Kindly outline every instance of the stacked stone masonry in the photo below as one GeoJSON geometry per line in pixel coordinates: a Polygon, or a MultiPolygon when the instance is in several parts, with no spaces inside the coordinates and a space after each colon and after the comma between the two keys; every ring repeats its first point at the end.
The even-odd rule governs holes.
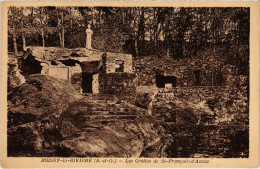
{"type": "Polygon", "coordinates": [[[87,73],[91,80],[91,93],[97,93],[112,94],[121,99],[125,99],[133,103],[136,98],[136,88],[139,86],[157,86],[158,76],[163,77],[169,77],[176,81],[175,85],[170,85],[165,82],[164,87],[159,86],[157,95],[153,101],[153,105],[158,106],[163,103],[168,102],[174,99],[179,98],[192,102],[195,104],[206,100],[216,114],[218,114],[220,123],[222,119],[241,119],[239,123],[248,124],[248,79],[244,77],[235,76],[236,70],[234,66],[230,65],[225,65],[219,56],[212,56],[197,58],[187,58],[176,60],[167,57],[149,56],[133,59],[131,55],[118,53],[102,52],[92,49],[86,49],[82,48],[74,49],[64,49],[64,52],[59,48],[53,48],[31,47],[31,53],[42,67],[41,73],[54,76],[58,78],[66,79],[72,83],[76,90],[83,91],[83,76],[87,73]],[[51,74],[52,70],[59,70],[59,74],[51,74]]]}
{"type": "Polygon", "coordinates": [[[185,87],[167,88],[159,89],[153,101],[153,107],[159,107],[166,104],[171,102],[177,99],[182,100],[196,104],[204,103],[211,108],[214,113],[215,117],[214,123],[230,123],[237,124],[248,125],[249,119],[249,105],[248,96],[247,79],[243,76],[238,76],[233,78],[233,82],[232,86],[224,86],[226,87],[214,86],[185,87]]]}
{"type": "Polygon", "coordinates": [[[230,65],[225,65],[219,57],[213,56],[204,59],[198,58],[175,60],[168,58],[153,56],[150,56],[141,58],[135,60],[135,65],[136,73],[138,77],[138,86],[148,86],[155,85],[156,81],[156,72],[164,76],[175,76],[177,80],[175,85],[181,87],[188,86],[222,86],[226,85],[228,78],[234,75],[234,68],[230,65]]]}
{"type": "Polygon", "coordinates": [[[112,53],[108,52],[104,55],[106,55],[106,73],[114,73],[118,72],[133,73],[133,68],[132,55],[119,53],[112,53]]]}
{"type": "Polygon", "coordinates": [[[133,93],[132,89],[129,89],[129,86],[137,86],[132,82],[136,83],[135,77],[133,73],[133,66],[132,55],[119,53],[103,52],[94,49],[90,49],[80,48],[72,49],[49,47],[33,47],[29,46],[24,49],[28,51],[24,55],[25,60],[27,55],[38,65],[40,65],[39,70],[36,72],[42,74],[51,76],[56,78],[70,81],[77,91],[85,92],[84,87],[88,80],[83,76],[87,75],[90,79],[91,77],[92,84],[88,84],[90,88],[93,88],[88,92],[95,93],[108,93],[115,92],[115,94],[120,96],[124,95],[124,98],[127,98],[127,93],[132,94],[133,93]],[[117,76],[121,77],[119,82],[117,76]],[[131,93],[127,92],[131,90],[131,93]],[[114,83],[116,81],[119,83],[114,83]]]}

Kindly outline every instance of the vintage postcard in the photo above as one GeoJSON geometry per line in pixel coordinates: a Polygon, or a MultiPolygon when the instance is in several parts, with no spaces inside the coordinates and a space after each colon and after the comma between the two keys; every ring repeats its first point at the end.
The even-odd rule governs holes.
{"type": "Polygon", "coordinates": [[[22,1],[18,2],[1,2],[1,9],[1,167],[6,168],[177,168],[219,167],[254,168],[259,166],[259,3],[252,1],[209,2],[147,1],[142,2],[132,1],[76,1],[70,2],[38,1],[22,1]]]}

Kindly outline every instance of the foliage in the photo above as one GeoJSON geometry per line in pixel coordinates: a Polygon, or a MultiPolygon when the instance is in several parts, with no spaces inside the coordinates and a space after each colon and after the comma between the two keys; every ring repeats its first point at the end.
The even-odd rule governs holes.
{"type": "Polygon", "coordinates": [[[15,50],[15,48],[22,50],[25,45],[52,46],[57,46],[71,48],[80,47],[84,47],[86,39],[85,31],[89,23],[92,27],[93,33],[93,47],[104,51],[121,52],[131,53],[135,56],[144,56],[153,54],[162,55],[168,55],[174,58],[196,57],[202,50],[210,48],[215,51],[223,53],[222,57],[229,63],[239,67],[239,74],[248,74],[249,70],[248,66],[249,54],[249,8],[198,8],[171,7],[167,8],[161,7],[133,7],[129,8],[115,7],[59,7],[50,6],[46,7],[9,7],[8,16],[8,40],[9,44],[14,44],[8,46],[9,50],[15,50]],[[223,52],[217,50],[223,48],[223,52]]]}

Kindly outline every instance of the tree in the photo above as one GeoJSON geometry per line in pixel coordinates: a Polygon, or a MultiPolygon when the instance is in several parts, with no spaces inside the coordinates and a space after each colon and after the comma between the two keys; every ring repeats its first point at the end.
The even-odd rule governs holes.
{"type": "Polygon", "coordinates": [[[18,55],[17,44],[17,35],[16,28],[18,24],[19,20],[18,18],[19,14],[19,12],[17,8],[15,7],[9,7],[8,14],[9,18],[8,16],[8,31],[12,36],[13,42],[14,54],[17,55],[18,55]]]}
{"type": "Polygon", "coordinates": [[[201,57],[197,54],[202,50],[213,49],[214,53],[219,53],[226,63],[236,65],[239,69],[240,73],[249,72],[248,67],[242,65],[248,65],[249,55],[249,8],[187,8],[181,7],[175,8],[169,7],[128,7],[126,8],[112,7],[20,7],[10,7],[8,11],[8,25],[9,41],[13,43],[14,54],[17,54],[19,48],[31,45],[54,46],[67,47],[72,48],[85,46],[85,30],[88,24],[92,25],[93,33],[93,47],[104,51],[123,52],[130,52],[135,56],[153,54],[158,54],[163,55],[167,52],[172,53],[171,57],[177,58],[190,57],[201,57]]]}

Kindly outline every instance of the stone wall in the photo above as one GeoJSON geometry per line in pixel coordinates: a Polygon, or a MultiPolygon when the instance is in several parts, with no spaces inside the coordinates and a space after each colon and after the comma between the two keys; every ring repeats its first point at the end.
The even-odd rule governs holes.
{"type": "Polygon", "coordinates": [[[172,134],[173,138],[170,146],[167,147],[166,151],[168,155],[167,158],[242,158],[248,158],[249,154],[249,126],[234,125],[236,126],[228,125],[167,125],[167,129],[170,134],[172,134]]]}
{"type": "Polygon", "coordinates": [[[99,93],[99,74],[98,73],[93,75],[92,88],[93,93],[95,94],[99,93]]]}
{"type": "Polygon", "coordinates": [[[79,64],[75,64],[75,66],[72,66],[71,69],[71,76],[70,80],[72,85],[77,91],[81,91],[82,79],[82,69],[80,65],[79,64]]]}
{"type": "MultiPolygon", "coordinates": [[[[78,48],[72,49],[52,47],[43,47],[29,46],[25,48],[26,51],[23,56],[23,62],[22,67],[25,67],[29,69],[27,74],[31,74],[40,73],[44,75],[48,75],[59,79],[63,79],[71,82],[75,89],[81,92],[82,88],[82,73],[86,73],[93,74],[92,93],[98,93],[107,92],[113,94],[112,90],[117,93],[126,93],[130,90],[131,87],[134,82],[132,82],[135,76],[131,73],[133,73],[133,66],[132,55],[119,53],[111,53],[109,52],[105,53],[98,50],[92,49],[78,48]],[[117,73],[114,75],[109,75],[109,74],[117,73]],[[102,75],[98,76],[100,72],[102,75]],[[108,86],[103,85],[107,84],[108,86]]],[[[129,97],[125,94],[123,94],[125,98],[129,97]]],[[[130,91],[135,91],[135,87],[130,91]]]]}
{"type": "Polygon", "coordinates": [[[208,107],[214,112],[214,123],[218,124],[220,123],[237,124],[248,125],[249,119],[249,105],[248,96],[247,79],[243,76],[237,76],[233,78],[233,82],[232,86],[221,87],[219,86],[211,86],[189,87],[185,87],[167,88],[159,89],[158,92],[153,100],[153,107],[159,107],[163,105],[178,101],[179,100],[183,102],[188,102],[193,104],[197,106],[201,105],[202,106],[206,105],[208,107]]]}
{"type": "Polygon", "coordinates": [[[157,98],[158,97],[162,97],[169,100],[174,100],[177,96],[177,98],[181,98],[180,97],[188,101],[199,102],[205,100],[211,99],[215,97],[217,95],[215,94],[220,94],[228,92],[228,88],[224,87],[214,86],[196,86],[192,87],[185,87],[167,88],[163,88],[158,90],[157,98]]]}
{"type": "Polygon", "coordinates": [[[112,73],[108,74],[100,73],[99,76],[99,89],[100,93],[108,94],[112,94],[123,100],[127,100],[131,102],[134,102],[136,93],[137,82],[135,74],[123,73],[112,73]]]}
{"type": "Polygon", "coordinates": [[[133,73],[133,68],[132,55],[119,53],[113,53],[107,52],[105,55],[105,59],[106,59],[105,63],[106,69],[106,73],[114,73],[118,71],[118,72],[133,73]],[[121,71],[120,68],[122,69],[121,71]],[[119,66],[121,65],[121,67],[119,66]]]}
{"type": "Polygon", "coordinates": [[[224,66],[223,62],[220,57],[214,56],[210,56],[207,58],[187,58],[176,60],[171,58],[154,56],[147,56],[134,60],[134,65],[136,73],[138,77],[138,86],[148,86],[155,85],[156,81],[156,72],[162,75],[167,76],[175,76],[177,79],[176,86],[182,86],[180,87],[189,86],[221,86],[226,84],[229,77],[234,74],[234,69],[230,66],[224,66]]]}

